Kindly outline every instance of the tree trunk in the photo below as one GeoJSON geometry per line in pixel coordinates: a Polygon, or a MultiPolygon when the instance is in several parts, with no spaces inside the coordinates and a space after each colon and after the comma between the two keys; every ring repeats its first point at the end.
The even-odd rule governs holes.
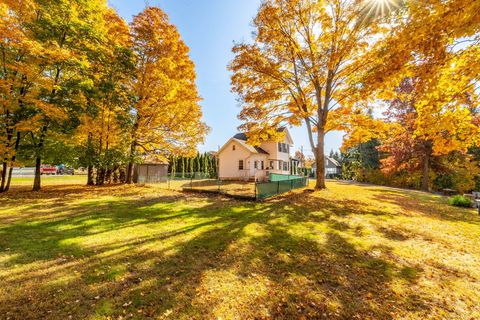
{"type": "Polygon", "coordinates": [[[133,127],[132,136],[132,140],[130,150],[130,160],[128,164],[126,176],[126,183],[128,184],[132,184],[133,182],[133,173],[134,167],[135,153],[137,145],[137,143],[136,134],[139,127],[140,119],[140,115],[137,114],[137,118],[135,123],[133,127]]]}
{"type": "Polygon", "coordinates": [[[94,178],[94,163],[95,153],[92,141],[93,139],[93,134],[89,132],[88,136],[87,145],[85,153],[88,165],[87,166],[87,186],[93,186],[95,185],[94,178]]]}
{"type": "Polygon", "coordinates": [[[37,155],[36,160],[35,171],[35,175],[33,187],[32,191],[40,191],[41,187],[41,157],[37,155]]]}
{"type": "MultiPolygon", "coordinates": [[[[8,163],[8,159],[7,154],[4,154],[3,162],[2,164],[1,183],[0,188],[0,192],[4,192],[5,191],[7,175],[8,163]]],[[[10,146],[11,146],[11,142],[13,138],[13,134],[12,130],[8,129],[7,130],[7,151],[10,146]]],[[[8,116],[8,110],[7,112],[7,118],[8,116]]]]}
{"type": "Polygon", "coordinates": [[[421,190],[424,191],[429,192],[430,190],[430,179],[429,175],[430,171],[430,163],[432,152],[432,143],[429,141],[425,141],[424,146],[424,155],[422,173],[422,181],[421,190]]]}
{"type": "Polygon", "coordinates": [[[128,184],[132,184],[133,182],[133,175],[134,163],[135,151],[136,143],[134,142],[133,141],[131,145],[130,156],[130,160],[128,164],[127,170],[126,183],[128,184]]]}
{"type": "Polygon", "coordinates": [[[15,162],[16,158],[16,153],[19,147],[21,137],[21,133],[17,131],[17,135],[15,145],[15,152],[11,159],[11,164],[9,170],[5,187],[3,190],[5,192],[9,190],[11,182],[11,180],[13,172],[13,166],[15,162]]]}
{"type": "Polygon", "coordinates": [[[96,178],[96,184],[97,186],[101,186],[104,185],[105,179],[105,169],[102,167],[98,168],[97,167],[96,173],[97,171],[96,178]]]}
{"type": "Polygon", "coordinates": [[[429,181],[430,161],[430,155],[427,153],[426,152],[423,163],[422,177],[422,181],[421,190],[426,192],[430,191],[429,181]]]}
{"type": "Polygon", "coordinates": [[[120,168],[119,171],[119,179],[120,183],[125,183],[126,181],[126,176],[124,168],[120,168]]]}
{"type": "Polygon", "coordinates": [[[5,188],[6,181],[7,169],[7,163],[5,160],[2,165],[1,177],[0,178],[1,179],[0,192],[2,192],[6,191],[5,188]]]}
{"type": "Polygon", "coordinates": [[[93,186],[95,184],[94,181],[93,170],[93,166],[91,165],[90,164],[87,168],[87,186],[93,186]]]}
{"type": "Polygon", "coordinates": [[[112,181],[112,170],[111,168],[107,168],[105,172],[105,179],[104,179],[107,184],[111,184],[112,183],[111,179],[112,181]]]}
{"type": "Polygon", "coordinates": [[[128,184],[132,184],[133,182],[133,167],[134,165],[132,161],[128,163],[126,177],[126,183],[128,184]]]}
{"type": "Polygon", "coordinates": [[[325,167],[324,144],[324,138],[325,134],[321,129],[317,134],[317,145],[315,155],[317,171],[316,172],[316,184],[315,189],[320,190],[320,189],[324,189],[326,188],[325,181],[325,167]]]}
{"type": "Polygon", "coordinates": [[[119,170],[118,166],[116,166],[113,171],[112,177],[114,185],[115,183],[116,185],[119,181],[119,176],[118,172],[119,170]]]}
{"type": "Polygon", "coordinates": [[[6,184],[3,190],[3,192],[5,192],[9,191],[11,183],[11,180],[13,172],[13,166],[11,166],[8,171],[6,184]]]}
{"type": "Polygon", "coordinates": [[[39,191],[41,188],[41,174],[40,170],[41,162],[41,153],[43,149],[46,135],[48,129],[48,125],[44,125],[42,129],[42,131],[39,142],[37,147],[37,151],[35,171],[35,176],[34,183],[32,191],[39,191]]]}

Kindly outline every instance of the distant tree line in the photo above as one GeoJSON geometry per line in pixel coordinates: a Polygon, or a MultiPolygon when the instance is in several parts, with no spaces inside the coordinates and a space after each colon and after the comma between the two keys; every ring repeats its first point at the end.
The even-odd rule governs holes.
{"type": "MultiPolygon", "coordinates": [[[[339,160],[342,165],[342,178],[345,179],[382,185],[416,189],[422,189],[424,169],[418,155],[410,152],[402,157],[402,161],[393,167],[390,166],[392,154],[385,151],[385,145],[377,139],[373,139],[365,143],[362,143],[341,153],[339,160]]],[[[466,154],[460,153],[453,153],[441,156],[431,156],[429,163],[429,173],[428,178],[429,190],[438,191],[445,189],[453,189],[461,192],[480,191],[480,169],[478,164],[480,159],[480,148],[470,148],[466,154]]],[[[398,158],[400,150],[394,150],[398,158]]]]}

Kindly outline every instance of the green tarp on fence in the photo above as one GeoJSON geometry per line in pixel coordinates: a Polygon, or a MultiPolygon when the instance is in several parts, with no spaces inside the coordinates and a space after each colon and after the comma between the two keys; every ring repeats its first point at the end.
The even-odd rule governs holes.
{"type": "Polygon", "coordinates": [[[290,191],[296,189],[306,187],[308,184],[308,178],[301,176],[286,175],[276,174],[270,174],[270,182],[264,183],[256,183],[256,197],[260,199],[264,199],[270,197],[290,191]]]}
{"type": "Polygon", "coordinates": [[[290,175],[280,174],[270,173],[269,176],[269,180],[270,182],[285,181],[295,180],[300,179],[305,177],[303,176],[294,175],[290,175]]]}

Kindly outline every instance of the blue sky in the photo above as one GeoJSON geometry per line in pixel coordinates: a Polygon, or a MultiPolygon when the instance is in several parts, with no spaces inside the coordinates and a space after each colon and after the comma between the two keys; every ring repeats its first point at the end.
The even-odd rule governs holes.
{"type": "MultiPolygon", "coordinates": [[[[202,151],[217,150],[218,146],[222,145],[235,133],[240,121],[236,118],[241,108],[235,98],[234,94],[230,92],[230,76],[227,66],[233,57],[231,50],[234,43],[249,39],[252,31],[251,22],[260,4],[260,0],[150,0],[148,4],[158,6],[164,10],[179,30],[184,41],[191,49],[190,55],[196,66],[198,88],[203,100],[201,104],[204,115],[204,120],[212,129],[204,144],[198,148],[202,151]]],[[[115,8],[124,19],[131,22],[132,16],[143,10],[146,2],[139,0],[109,0],[110,5],[115,8]]],[[[305,154],[311,154],[306,129],[300,127],[290,129],[295,144],[294,151],[303,146],[305,154]]],[[[328,153],[331,149],[339,149],[342,137],[339,132],[327,134],[325,149],[328,153]]]]}

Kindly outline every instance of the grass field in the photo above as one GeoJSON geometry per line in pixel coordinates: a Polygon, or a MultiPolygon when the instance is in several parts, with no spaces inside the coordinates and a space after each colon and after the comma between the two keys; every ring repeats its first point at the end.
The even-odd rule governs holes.
{"type": "MultiPolygon", "coordinates": [[[[198,190],[217,191],[220,189],[222,193],[244,196],[255,197],[255,184],[252,182],[224,181],[219,184],[219,180],[211,179],[195,180],[191,181],[188,179],[180,179],[176,180],[170,180],[157,185],[159,189],[170,189],[180,191],[184,188],[189,188],[198,190]]],[[[54,186],[77,185],[86,185],[87,181],[87,176],[85,175],[63,176],[59,175],[53,175],[49,176],[42,176],[41,179],[42,186],[54,186]]],[[[34,176],[30,177],[12,177],[11,188],[14,190],[19,188],[24,189],[33,185],[34,176]]]]}
{"type": "Polygon", "coordinates": [[[213,196],[187,194],[150,187],[123,186],[92,188],[81,186],[50,186],[38,194],[20,190],[0,197],[0,318],[5,319],[363,319],[480,319],[480,220],[474,209],[460,209],[448,206],[445,199],[438,196],[412,191],[330,182],[327,190],[313,193],[302,190],[261,203],[244,202],[213,196]]]}
{"type": "MultiPolygon", "coordinates": [[[[43,176],[42,174],[41,179],[42,186],[70,185],[86,184],[87,180],[87,176],[83,175],[63,176],[59,175],[43,176]]],[[[34,176],[29,176],[27,177],[12,177],[11,186],[12,188],[29,186],[33,186],[34,176]]]]}

